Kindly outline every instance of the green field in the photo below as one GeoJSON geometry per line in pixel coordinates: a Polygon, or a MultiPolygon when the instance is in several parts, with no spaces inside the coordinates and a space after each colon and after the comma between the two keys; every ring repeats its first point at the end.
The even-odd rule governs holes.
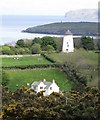
{"type": "Polygon", "coordinates": [[[80,64],[80,66],[84,65],[82,66],[87,65],[85,66],[89,65],[96,66],[98,63],[98,54],[93,51],[87,51],[83,49],[78,49],[80,50],[75,50],[74,52],[70,53],[61,53],[63,52],[59,53],[54,53],[48,54],[48,56],[60,63],[67,62],[65,61],[73,63],[74,64],[79,66],[80,64]]]}
{"type": "Polygon", "coordinates": [[[98,54],[93,51],[87,51],[83,49],[78,49],[80,50],[75,50],[75,52],[71,53],[53,53],[46,56],[48,56],[53,59],[57,61],[59,63],[68,62],[69,64],[69,62],[73,64],[76,68],[78,68],[79,71],[85,76],[86,76],[89,81],[88,80],[88,85],[93,86],[98,86],[98,72],[97,68],[98,64],[98,54]]]}
{"type": "Polygon", "coordinates": [[[52,81],[54,79],[60,88],[61,90],[65,90],[67,91],[71,89],[71,83],[67,80],[65,74],[64,76],[63,72],[58,69],[35,69],[33,70],[6,70],[6,72],[9,76],[10,82],[9,80],[8,88],[11,90],[16,90],[16,89],[21,87],[24,86],[28,86],[25,84],[29,83],[31,84],[32,82],[42,80],[45,78],[47,81],[52,81]],[[18,87],[16,86],[17,84],[18,86],[18,87]]]}
{"type": "MultiPolygon", "coordinates": [[[[16,70],[5,70],[8,75],[9,75],[10,81],[8,86],[10,90],[17,90],[15,89],[19,88],[23,86],[26,86],[27,83],[31,83],[30,84],[35,81],[46,79],[49,81],[52,81],[54,78],[61,90],[70,90],[71,88],[71,84],[66,78],[66,77],[63,72],[57,69],[36,69],[28,70],[30,69],[24,70],[18,70],[14,69],[16,70]],[[18,86],[18,87],[16,86],[17,84],[18,86]]],[[[55,60],[59,63],[63,63],[67,61],[69,64],[69,62],[73,64],[76,68],[78,68],[81,73],[88,78],[88,85],[91,86],[98,86],[98,72],[97,68],[98,62],[98,54],[93,51],[86,51],[82,49],[78,50],[74,50],[76,51],[72,53],[54,53],[48,54],[46,55],[55,60]]],[[[2,61],[2,66],[11,66],[26,65],[43,64],[52,64],[52,63],[48,61],[42,56],[33,56],[28,57],[21,57],[17,59],[11,58],[3,58],[2,61]]]]}
{"type": "Polygon", "coordinates": [[[15,57],[11,58],[2,58],[2,66],[13,66],[24,65],[28,65],[41,64],[51,64],[49,63],[53,64],[51,62],[47,60],[42,56],[29,56],[27,57],[20,57],[16,58],[18,57],[14,58],[15,57]]]}

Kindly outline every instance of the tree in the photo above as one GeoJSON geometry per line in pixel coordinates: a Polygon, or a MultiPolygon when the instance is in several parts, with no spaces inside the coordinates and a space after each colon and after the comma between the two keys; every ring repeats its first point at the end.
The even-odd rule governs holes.
{"type": "Polygon", "coordinates": [[[32,45],[32,40],[28,39],[25,39],[24,42],[24,46],[30,48],[32,45]]]}
{"type": "Polygon", "coordinates": [[[32,47],[31,50],[32,50],[32,54],[38,54],[42,51],[41,50],[40,44],[35,43],[32,47]]]}
{"type": "Polygon", "coordinates": [[[31,50],[28,48],[24,48],[25,52],[25,54],[31,54],[31,50]]]}
{"type": "Polygon", "coordinates": [[[79,38],[74,38],[74,44],[75,48],[80,49],[78,48],[82,48],[81,38],[77,37],[79,38]]]}
{"type": "Polygon", "coordinates": [[[41,45],[43,50],[46,50],[46,46],[49,45],[50,45],[55,48],[53,49],[56,49],[56,42],[55,42],[53,37],[46,36],[41,38],[42,40],[42,44],[41,45]]]}
{"type": "Polygon", "coordinates": [[[93,50],[94,49],[94,45],[93,38],[89,37],[85,37],[87,36],[83,37],[85,36],[81,37],[81,39],[82,47],[87,50],[93,50]]]}
{"type": "Polygon", "coordinates": [[[7,54],[8,55],[15,54],[15,53],[11,48],[9,45],[3,45],[2,48],[2,54],[7,54]]]}
{"type": "Polygon", "coordinates": [[[56,44],[56,49],[58,52],[62,51],[62,48],[63,38],[58,37],[54,37],[54,40],[56,44]]]}
{"type": "Polygon", "coordinates": [[[32,44],[35,44],[36,43],[41,45],[42,43],[42,42],[41,38],[37,37],[38,38],[35,38],[32,40],[32,44]]]}
{"type": "Polygon", "coordinates": [[[53,52],[54,51],[54,47],[50,45],[47,45],[46,47],[46,51],[51,52],[53,52]]]}
{"type": "Polygon", "coordinates": [[[17,41],[16,45],[21,46],[19,47],[24,47],[25,45],[24,41],[25,40],[21,39],[17,41]]]}
{"type": "Polygon", "coordinates": [[[22,47],[16,49],[18,50],[17,51],[16,50],[17,54],[22,54],[22,55],[26,53],[24,48],[20,48],[22,47]]]}
{"type": "Polygon", "coordinates": [[[98,39],[97,44],[98,50],[100,50],[100,39],[98,39]]]}

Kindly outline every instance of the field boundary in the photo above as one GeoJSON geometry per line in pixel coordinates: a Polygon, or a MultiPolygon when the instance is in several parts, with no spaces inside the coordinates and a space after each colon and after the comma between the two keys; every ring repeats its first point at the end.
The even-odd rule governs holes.
{"type": "Polygon", "coordinates": [[[28,69],[41,68],[39,69],[44,68],[59,68],[60,66],[60,64],[54,63],[52,64],[38,64],[30,65],[26,65],[12,66],[2,66],[2,69],[28,69]]]}

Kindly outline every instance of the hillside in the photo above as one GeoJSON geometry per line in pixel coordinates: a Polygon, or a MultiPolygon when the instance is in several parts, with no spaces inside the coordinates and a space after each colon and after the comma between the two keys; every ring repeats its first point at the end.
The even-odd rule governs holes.
{"type": "Polygon", "coordinates": [[[99,78],[98,73],[98,54],[93,51],[86,51],[83,49],[74,49],[76,50],[72,53],[67,53],[69,54],[64,53],[60,52],[62,53],[57,53],[47,54],[47,56],[51,58],[57,62],[58,63],[63,63],[65,62],[73,64],[80,72],[81,74],[85,75],[88,81],[88,85],[91,86],[98,86],[98,76],[99,78]]]}
{"type": "Polygon", "coordinates": [[[97,35],[98,29],[97,30],[98,24],[95,22],[57,22],[59,23],[54,23],[42,25],[28,28],[27,29],[22,31],[23,32],[33,33],[46,34],[51,34],[60,35],[64,35],[64,34],[68,29],[72,31],[71,32],[75,35],[84,35],[91,36],[89,35],[93,36],[97,35]]]}

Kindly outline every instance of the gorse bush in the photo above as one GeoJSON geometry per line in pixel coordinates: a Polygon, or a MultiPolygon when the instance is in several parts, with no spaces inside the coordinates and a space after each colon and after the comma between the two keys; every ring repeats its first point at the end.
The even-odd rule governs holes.
{"type": "Polygon", "coordinates": [[[98,100],[100,93],[99,89],[95,88],[88,88],[90,87],[85,88],[83,92],[80,92],[72,91],[62,94],[64,95],[57,93],[52,93],[51,95],[47,96],[39,95],[34,92],[34,90],[25,88],[24,87],[20,89],[19,89],[14,92],[10,92],[10,91],[4,88],[3,89],[3,93],[2,97],[3,101],[3,107],[1,115],[3,120],[11,120],[9,119],[18,120],[55,120],[53,119],[60,120],[99,120],[100,118],[100,114],[98,114],[99,112],[100,104],[98,100]]]}

